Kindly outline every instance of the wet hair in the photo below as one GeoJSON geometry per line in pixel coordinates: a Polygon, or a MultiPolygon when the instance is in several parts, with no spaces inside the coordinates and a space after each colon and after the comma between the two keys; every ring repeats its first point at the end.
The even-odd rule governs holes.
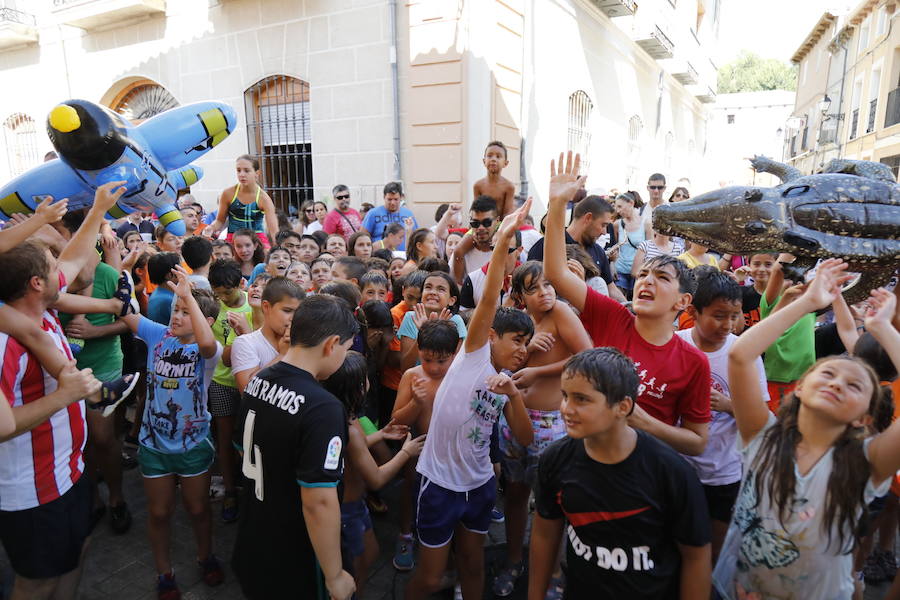
{"type": "Polygon", "coordinates": [[[666,254],[662,254],[648,260],[643,263],[642,268],[655,269],[660,269],[668,266],[672,266],[679,283],[679,293],[694,293],[696,283],[692,272],[683,261],[674,256],[666,254]]]}
{"type": "Polygon", "coordinates": [[[192,289],[191,293],[198,305],[204,317],[209,318],[216,319],[220,312],[220,303],[211,290],[201,289],[192,289]]]}
{"type": "Polygon", "coordinates": [[[319,294],[334,296],[339,298],[346,303],[351,310],[359,306],[361,295],[360,289],[355,285],[346,281],[331,281],[322,286],[319,290],[319,294]]]}
{"type": "Polygon", "coordinates": [[[521,301],[528,290],[535,284],[539,277],[543,275],[543,262],[535,260],[530,260],[517,267],[512,273],[510,290],[511,294],[517,301],[521,301]]]}
{"type": "Polygon", "coordinates": [[[185,239],[181,248],[181,255],[187,265],[192,271],[203,267],[209,263],[213,254],[213,245],[208,239],[198,236],[192,236],[185,239]]]}
{"type": "Polygon", "coordinates": [[[282,229],[276,234],[275,243],[278,246],[282,246],[285,240],[292,237],[297,239],[298,243],[302,238],[301,234],[289,229],[282,229]]]}
{"type": "Polygon", "coordinates": [[[409,273],[404,277],[400,279],[402,289],[413,287],[421,290],[424,285],[425,279],[430,276],[432,272],[427,272],[423,270],[416,270],[409,273]]]}
{"type": "Polygon", "coordinates": [[[497,147],[503,150],[504,158],[507,159],[508,157],[508,152],[507,148],[504,143],[498,140],[492,140],[486,145],[485,150],[485,155],[488,149],[492,147],[497,147]]]}
{"type": "Polygon", "coordinates": [[[368,374],[368,367],[366,357],[358,352],[352,350],[347,352],[344,362],[331,376],[322,382],[322,386],[329,392],[341,401],[351,419],[358,417],[364,408],[367,390],[368,374]]]}
{"type": "MultiPolygon", "coordinates": [[[[824,512],[822,516],[822,531],[828,538],[827,548],[831,547],[836,532],[839,553],[849,553],[855,545],[859,511],[863,510],[863,519],[867,518],[868,510],[863,496],[871,474],[870,465],[863,451],[863,443],[868,429],[848,424],[842,435],[833,443],[832,458],[833,467],[828,479],[824,512]]],[[[757,490],[757,506],[765,493],[783,525],[785,515],[791,514],[795,503],[796,475],[796,448],[802,437],[798,425],[801,402],[793,391],[782,402],[776,423],[765,431],[758,453],[747,474],[754,478],[753,484],[757,490]]],[[[876,415],[881,399],[881,390],[877,376],[870,366],[861,359],[849,356],[832,357],[817,360],[802,376],[798,385],[812,372],[830,361],[851,361],[861,366],[868,377],[872,389],[867,414],[876,415]]]]}
{"type": "Polygon", "coordinates": [[[571,259],[575,260],[583,267],[585,274],[585,281],[600,276],[600,271],[597,265],[580,244],[575,243],[566,245],[566,256],[567,260],[571,259]]]}
{"type": "Polygon", "coordinates": [[[392,251],[386,248],[381,249],[373,250],[372,255],[373,258],[379,258],[385,261],[389,265],[394,257],[392,251]]]}
{"type": "Polygon", "coordinates": [[[244,154],[237,157],[236,162],[241,160],[245,160],[251,163],[252,167],[254,171],[260,171],[260,164],[258,158],[253,157],[247,154],[244,154]]]}
{"type": "Polygon", "coordinates": [[[428,320],[419,328],[417,338],[417,346],[419,351],[428,350],[436,353],[442,356],[449,356],[456,353],[459,343],[459,333],[456,324],[448,320],[428,320]]]}
{"type": "Polygon", "coordinates": [[[369,328],[393,328],[393,318],[390,311],[390,307],[386,302],[378,300],[369,300],[362,304],[361,308],[365,315],[367,323],[369,328]]]}
{"type": "Polygon", "coordinates": [[[383,191],[383,196],[386,196],[388,194],[395,193],[403,196],[402,184],[399,182],[389,182],[384,186],[383,191]]]}
{"type": "Polygon", "coordinates": [[[50,275],[50,263],[46,254],[46,247],[38,241],[28,240],[0,254],[0,270],[4,275],[0,279],[0,300],[7,303],[23,297],[28,292],[28,285],[32,277],[38,277],[46,281],[50,275]]]}
{"type": "Polygon", "coordinates": [[[450,267],[446,260],[436,257],[428,257],[419,261],[417,266],[420,271],[431,272],[440,271],[450,273],[450,267]]]}
{"type": "Polygon", "coordinates": [[[226,259],[218,259],[212,263],[209,270],[208,279],[211,287],[234,288],[240,287],[242,276],[240,264],[236,260],[226,259]]]}
{"type": "Polygon", "coordinates": [[[367,285],[384,287],[386,290],[389,289],[389,283],[386,277],[377,272],[366,272],[358,279],[360,290],[364,289],[367,285]]]}
{"type": "Polygon", "coordinates": [[[343,300],[330,295],[319,294],[308,296],[302,300],[292,320],[290,336],[292,346],[299,346],[309,348],[317,346],[330,336],[338,336],[340,342],[344,343],[356,335],[360,327],[351,310],[343,300]]]}
{"type": "MultiPolygon", "coordinates": [[[[242,228],[235,231],[232,237],[232,248],[234,245],[234,239],[240,236],[250,238],[254,246],[254,251],[251,260],[254,264],[257,264],[265,262],[265,250],[259,238],[253,230],[242,228]]],[[[233,253],[237,256],[236,249],[233,253]]]]}
{"type": "Polygon", "coordinates": [[[436,272],[427,273],[422,283],[420,290],[424,291],[424,286],[427,279],[434,278],[440,278],[448,284],[450,297],[455,298],[455,302],[446,308],[452,313],[456,313],[458,311],[459,289],[458,285],[451,275],[442,271],[434,271],[436,272]]]}
{"type": "Polygon", "coordinates": [[[731,277],[719,271],[713,267],[709,266],[710,271],[697,272],[700,266],[693,270],[696,280],[696,287],[692,299],[692,304],[698,313],[702,311],[717,300],[722,300],[729,303],[737,302],[740,306],[743,296],[741,286],[731,277]]]}
{"type": "Polygon", "coordinates": [[[147,264],[147,274],[152,284],[159,286],[163,285],[171,273],[173,268],[180,263],[180,255],[170,252],[161,252],[150,257],[147,264]]]}
{"type": "Polygon", "coordinates": [[[529,337],[533,335],[534,331],[534,324],[530,316],[525,312],[521,310],[509,307],[499,307],[496,312],[492,324],[492,328],[497,335],[501,336],[507,333],[522,334],[529,337]]]}
{"type": "Polygon", "coordinates": [[[498,209],[496,200],[490,196],[486,195],[479,195],[473,202],[470,208],[470,212],[477,213],[492,212],[497,213],[498,209]]]}
{"type": "Polygon", "coordinates": [[[648,178],[648,185],[650,181],[662,181],[664,185],[666,183],[666,179],[664,175],[660,173],[652,173],[648,178]]]}
{"type": "Polygon", "coordinates": [[[367,237],[371,240],[371,235],[368,231],[364,230],[360,230],[352,234],[349,238],[347,242],[347,251],[350,256],[354,256],[355,247],[358,240],[363,237],[367,237]]]}
{"type": "Polygon", "coordinates": [[[269,279],[262,293],[261,300],[273,305],[287,298],[294,298],[298,300],[303,300],[306,295],[304,290],[297,284],[283,276],[277,276],[269,279]]]}
{"type": "Polygon", "coordinates": [[[407,259],[417,263],[420,261],[419,250],[416,245],[423,242],[428,238],[429,234],[433,235],[433,232],[427,228],[419,228],[412,232],[409,237],[406,248],[407,259]]]}
{"type": "Polygon", "coordinates": [[[589,213],[596,217],[603,214],[612,214],[615,210],[608,201],[599,196],[589,196],[575,205],[572,214],[573,220],[578,219],[589,213]]]}
{"type": "Polygon", "coordinates": [[[345,271],[348,279],[355,279],[358,283],[366,273],[366,266],[362,259],[352,256],[344,256],[337,258],[334,264],[341,265],[345,271]]]}
{"type": "Polygon", "coordinates": [[[582,351],[570,357],[564,365],[563,372],[567,377],[580,376],[587,380],[597,392],[604,394],[608,406],[612,407],[628,398],[633,403],[628,415],[634,410],[634,405],[638,395],[639,381],[636,369],[631,359],[617,349],[610,347],[602,347],[582,351]]]}

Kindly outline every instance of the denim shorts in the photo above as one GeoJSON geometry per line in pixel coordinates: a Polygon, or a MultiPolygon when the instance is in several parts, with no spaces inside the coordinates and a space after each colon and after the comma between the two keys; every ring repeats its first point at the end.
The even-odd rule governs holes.
{"type": "Polygon", "coordinates": [[[364,499],[341,504],[341,533],[342,545],[349,553],[354,558],[363,554],[364,550],[364,534],[373,528],[372,521],[364,499]]]}

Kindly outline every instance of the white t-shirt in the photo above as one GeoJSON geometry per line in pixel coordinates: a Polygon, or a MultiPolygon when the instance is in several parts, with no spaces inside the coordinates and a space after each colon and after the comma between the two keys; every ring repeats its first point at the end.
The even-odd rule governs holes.
{"type": "Polygon", "coordinates": [[[466,273],[468,274],[481,268],[491,260],[492,251],[482,251],[472,247],[465,256],[466,273]]]}
{"type": "Polygon", "coordinates": [[[322,224],[317,220],[304,227],[303,235],[310,235],[315,232],[323,230],[322,224]]]}
{"type": "MultiPolygon", "coordinates": [[[[854,589],[852,573],[853,554],[838,546],[837,531],[832,534],[831,544],[822,529],[828,483],[833,467],[833,448],[828,450],[804,477],[797,475],[793,506],[781,525],[777,509],[771,505],[767,493],[759,495],[755,485],[754,461],[760,450],[766,431],[777,422],[770,412],[768,423],[741,452],[746,472],[734,510],[734,515],[713,575],[714,584],[721,595],[728,600],[740,598],[806,598],[820,600],[844,600],[852,597],[854,589]],[[744,590],[739,596],[738,586],[744,590]]],[[[887,494],[892,477],[876,488],[870,480],[866,486],[863,501],[869,504],[875,497],[887,494]]],[[[845,543],[852,544],[855,532],[845,532],[845,543]]],[[[864,442],[864,450],[867,458],[870,439],[864,442]]]]}
{"type": "Polygon", "coordinates": [[[490,343],[485,343],[480,349],[466,354],[464,346],[456,355],[436,394],[427,438],[418,462],[417,471],[441,487],[458,492],[466,492],[477,488],[489,481],[494,474],[489,453],[492,428],[499,418],[508,399],[505,395],[498,395],[486,390],[486,379],[498,373],[491,364],[490,343]]]}
{"type": "MultiPolygon", "coordinates": [[[[737,426],[734,417],[730,414],[718,411],[711,411],[712,419],[709,425],[708,441],[704,452],[698,456],[683,456],[695,469],[700,480],[705,485],[716,486],[732,484],[739,481],[742,475],[741,460],[737,445],[737,426]]],[[[719,351],[705,352],[709,362],[711,374],[711,387],[726,396],[731,396],[728,380],[728,354],[732,345],[738,338],[734,334],[730,334],[719,351]]],[[[761,393],[764,398],[767,392],[767,383],[762,358],[757,358],[755,362],[758,373],[761,393]]],[[[675,332],[683,340],[696,347],[692,337],[693,328],[675,332]]]]}
{"type": "Polygon", "coordinates": [[[232,372],[236,373],[250,369],[263,368],[273,361],[278,355],[278,351],[263,335],[262,328],[253,332],[239,336],[233,342],[231,353],[232,372]]]}

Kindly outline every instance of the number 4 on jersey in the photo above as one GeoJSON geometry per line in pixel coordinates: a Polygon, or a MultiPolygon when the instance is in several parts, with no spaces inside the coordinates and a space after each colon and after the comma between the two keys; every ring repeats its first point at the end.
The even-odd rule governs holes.
{"type": "Polygon", "coordinates": [[[259,447],[253,444],[253,432],[256,414],[254,410],[249,410],[246,419],[243,437],[243,444],[244,450],[242,464],[242,470],[244,475],[249,479],[253,480],[255,484],[255,496],[260,501],[264,501],[263,472],[263,468],[261,451],[259,447]]]}

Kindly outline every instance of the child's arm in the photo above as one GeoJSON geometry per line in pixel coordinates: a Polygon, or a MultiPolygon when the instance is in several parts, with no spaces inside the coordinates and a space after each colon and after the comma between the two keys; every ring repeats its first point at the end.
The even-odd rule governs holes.
{"type": "Polygon", "coordinates": [[[744,443],[748,443],[767,424],[769,412],[763,396],[765,390],[760,389],[758,372],[754,362],[792,325],[805,315],[831,304],[848,277],[845,273],[847,265],[838,259],[828,259],[819,265],[816,276],[802,296],[781,310],[770,315],[743,333],[735,342],[730,351],[728,373],[734,416],[744,443]]]}
{"type": "Polygon", "coordinates": [[[37,400],[11,409],[15,419],[15,427],[12,432],[4,436],[0,436],[0,442],[4,442],[17,436],[30,431],[48,419],[57,412],[64,409],[73,403],[93,395],[98,392],[102,384],[93,375],[91,369],[76,370],[74,361],[69,361],[59,374],[57,389],[37,400]]]}
{"type": "Polygon", "coordinates": [[[632,277],[636,278],[639,272],[645,261],[646,251],[642,246],[637,249],[633,258],[633,262],[631,272],[632,277]]]}
{"type": "MultiPolygon", "coordinates": [[[[554,320],[557,332],[566,348],[570,356],[582,351],[593,347],[592,341],[578,318],[568,306],[561,302],[557,302],[551,310],[551,316],[554,320]]],[[[567,357],[556,362],[544,365],[524,368],[513,374],[513,379],[519,388],[524,388],[530,386],[536,378],[541,377],[560,376],[567,361],[567,357]]],[[[532,340],[533,343],[540,334],[535,334],[532,340]]],[[[551,337],[551,347],[553,342],[551,337]]]]}
{"type": "Polygon", "coordinates": [[[448,237],[448,232],[451,220],[462,210],[459,204],[450,204],[448,208],[444,213],[436,225],[435,232],[435,236],[437,239],[444,240],[448,237]]]}
{"type": "Polygon", "coordinates": [[[554,519],[547,519],[535,513],[533,518],[529,556],[528,600],[544,600],[557,562],[559,547],[563,534],[565,523],[564,518],[554,519]]]}
{"type": "Polygon", "coordinates": [[[166,284],[185,305],[188,310],[195,339],[203,359],[211,358],[217,354],[218,345],[206,316],[204,315],[192,294],[192,288],[186,270],[178,264],[174,266],[173,271],[177,279],[177,284],[167,280],[166,284]]]}
{"type": "Polygon", "coordinates": [[[423,435],[413,439],[408,435],[399,452],[390,460],[379,467],[371,454],[366,443],[366,439],[359,426],[354,424],[349,429],[349,459],[351,463],[363,479],[368,489],[373,490],[378,490],[395,477],[410,458],[419,455],[424,444],[425,436],[423,435]]]}
{"type": "Polygon", "coordinates": [[[212,238],[216,238],[225,226],[228,215],[228,210],[231,199],[227,193],[230,188],[227,188],[219,195],[217,215],[215,221],[208,226],[203,230],[203,236],[212,238]]]}
{"type": "Polygon", "coordinates": [[[61,292],[53,307],[56,310],[70,314],[91,314],[106,313],[115,315],[119,315],[122,311],[123,305],[122,301],[116,298],[104,299],[95,298],[78,294],[73,294],[61,292]]]}
{"type": "Polygon", "coordinates": [[[465,340],[465,352],[472,352],[481,348],[488,342],[489,335],[497,309],[499,296],[504,276],[504,264],[508,256],[509,241],[514,238],[515,233],[524,223],[524,218],[529,212],[532,202],[530,197],[520,208],[507,216],[500,227],[487,271],[482,297],[472,314],[465,340]]]}
{"type": "MultiPolygon", "coordinates": [[[[900,368],[900,335],[892,323],[897,303],[896,295],[882,288],[873,291],[870,299],[871,309],[865,320],[866,328],[881,345],[895,366],[900,368]]],[[[900,420],[893,423],[887,430],[873,439],[869,447],[869,461],[871,466],[873,482],[879,483],[892,476],[900,469],[900,420]]]]}
{"type": "Polygon", "coordinates": [[[33,321],[8,304],[1,304],[0,309],[0,330],[18,341],[34,354],[38,361],[53,377],[58,378],[63,369],[69,362],[66,358],[48,338],[41,328],[33,321]]]}
{"type": "Polygon", "coordinates": [[[587,291],[586,283],[570,272],[566,265],[565,242],[565,210],[567,204],[584,184],[586,177],[577,175],[580,165],[580,155],[575,155],[573,163],[573,154],[569,152],[564,167],[562,153],[559,159],[558,170],[555,162],[551,162],[550,197],[546,225],[544,252],[544,275],[552,283],[560,297],[565,298],[579,313],[584,310],[587,291]]]}
{"type": "Polygon", "coordinates": [[[506,182],[509,184],[504,188],[502,203],[502,213],[498,216],[502,219],[511,214],[515,209],[515,185],[511,182],[506,182]]]}
{"type": "Polygon", "coordinates": [[[58,258],[58,268],[63,274],[67,282],[73,282],[92,256],[95,260],[97,256],[94,250],[97,235],[106,213],[126,191],[126,187],[120,187],[125,181],[116,181],[104,184],[96,190],[94,201],[82,224],[69,241],[58,258]]]}
{"type": "MultiPolygon", "coordinates": [[[[782,293],[784,285],[784,275],[781,263],[782,258],[789,255],[781,254],[773,265],[764,295],[768,306],[772,306],[777,297],[782,293]]],[[[799,284],[804,282],[795,282],[799,284]]]]}
{"type": "Polygon", "coordinates": [[[79,314],[74,316],[65,328],[66,335],[78,339],[86,340],[119,335],[128,332],[127,324],[121,321],[117,321],[104,325],[94,325],[83,316],[79,314]]]}
{"type": "Polygon", "coordinates": [[[521,392],[517,388],[511,377],[502,373],[491,377],[487,381],[487,389],[496,394],[503,394],[508,397],[508,401],[504,407],[504,415],[516,441],[523,446],[527,446],[532,443],[534,434],[530,418],[525,408],[521,392]]]}
{"type": "Polygon", "coordinates": [[[710,598],[711,588],[711,547],[709,543],[703,546],[694,546],[678,544],[678,548],[681,556],[680,599],[705,599],[710,598]]]}
{"type": "Polygon", "coordinates": [[[13,414],[12,409],[5,395],[0,390],[0,439],[4,438],[15,430],[15,417],[13,414]]]}
{"type": "Polygon", "coordinates": [[[852,313],[843,296],[844,295],[838,295],[832,305],[838,334],[847,352],[851,355],[860,336],[852,313]]]}
{"type": "Polygon", "coordinates": [[[45,225],[58,221],[66,214],[68,199],[63,199],[53,204],[53,199],[48,197],[43,200],[36,208],[34,215],[22,222],[0,231],[0,252],[5,252],[23,243],[45,225]]]}
{"type": "Polygon", "coordinates": [[[403,374],[399,383],[394,407],[391,418],[398,423],[408,426],[413,426],[421,413],[422,403],[423,392],[427,386],[420,380],[419,376],[411,370],[407,370],[403,374]]]}
{"type": "Polygon", "coordinates": [[[389,423],[380,429],[366,436],[366,441],[367,447],[371,448],[376,445],[387,440],[404,441],[409,433],[409,427],[399,423],[392,419],[389,423]]]}
{"type": "MultiPolygon", "coordinates": [[[[117,245],[116,237],[103,236],[101,239],[101,243],[103,254],[103,260],[118,273],[121,274],[122,270],[122,258],[117,245]]],[[[104,225],[109,226],[105,222],[104,225]]]]}

